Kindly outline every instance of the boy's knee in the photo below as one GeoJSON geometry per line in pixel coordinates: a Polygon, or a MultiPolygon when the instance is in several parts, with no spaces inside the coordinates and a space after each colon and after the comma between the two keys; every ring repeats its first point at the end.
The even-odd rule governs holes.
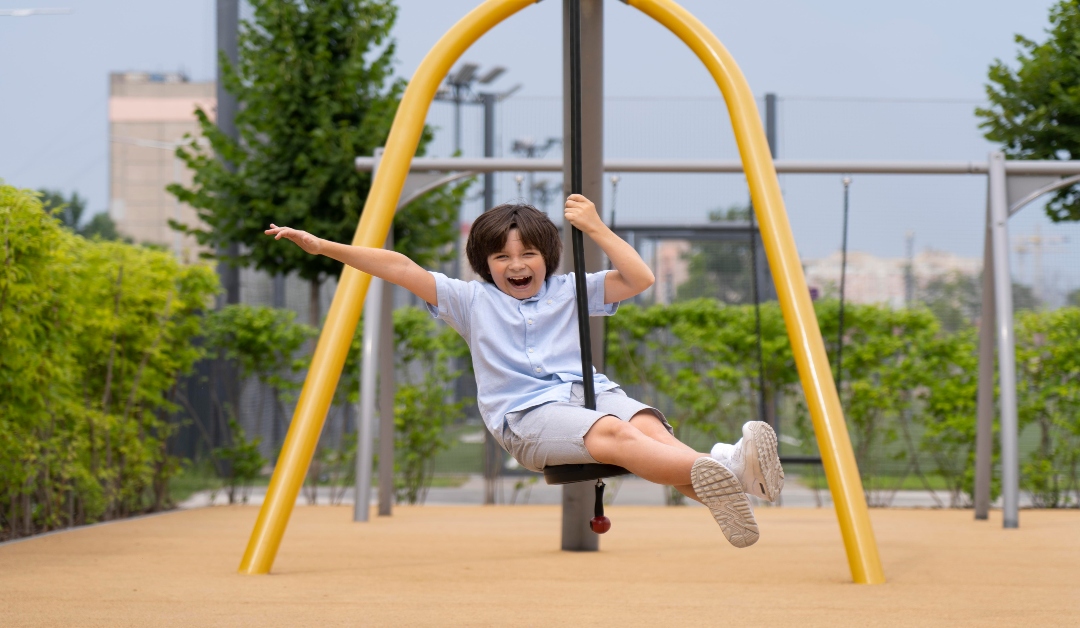
{"type": "Polygon", "coordinates": [[[646,409],[638,412],[630,419],[630,424],[640,431],[649,435],[662,433],[665,435],[669,434],[668,430],[661,419],[651,410],[646,409]]]}
{"type": "Polygon", "coordinates": [[[589,441],[604,441],[616,446],[620,443],[624,443],[644,436],[640,430],[626,422],[612,415],[608,415],[598,419],[586,435],[587,446],[589,441]]]}

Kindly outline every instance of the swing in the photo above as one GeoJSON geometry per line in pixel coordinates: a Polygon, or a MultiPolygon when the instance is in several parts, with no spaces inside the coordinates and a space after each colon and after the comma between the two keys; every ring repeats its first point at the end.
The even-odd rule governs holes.
{"type": "MultiPolygon", "coordinates": [[[[570,84],[571,194],[582,194],[581,111],[580,9],[578,0],[570,0],[568,8],[570,15],[570,84]]],[[[550,466],[543,469],[545,481],[548,485],[559,485],[587,481],[596,481],[594,516],[590,521],[590,527],[596,534],[602,534],[609,530],[612,522],[603,513],[604,478],[628,474],[631,472],[616,465],[594,463],[550,466]]],[[[585,273],[584,245],[582,232],[571,225],[574,268],[576,284],[576,304],[582,360],[582,366],[585,408],[596,410],[594,383],[592,376],[592,361],[585,273]]]]}

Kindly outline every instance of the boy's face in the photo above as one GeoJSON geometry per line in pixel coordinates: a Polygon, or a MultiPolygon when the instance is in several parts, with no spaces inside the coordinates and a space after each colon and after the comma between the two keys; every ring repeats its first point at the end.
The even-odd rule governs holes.
{"type": "Polygon", "coordinates": [[[507,240],[502,250],[489,255],[488,260],[489,270],[496,286],[505,293],[521,301],[537,294],[546,278],[546,266],[544,258],[538,249],[524,246],[518,229],[511,229],[507,236],[507,240]]]}

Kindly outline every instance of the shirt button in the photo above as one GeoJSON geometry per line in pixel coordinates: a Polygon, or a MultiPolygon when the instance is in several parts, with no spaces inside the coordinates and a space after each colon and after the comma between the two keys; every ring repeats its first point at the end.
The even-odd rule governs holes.
{"type": "Polygon", "coordinates": [[[531,346],[529,349],[528,347],[528,352],[531,353],[533,353],[534,350],[531,346]]]}
{"type": "Polygon", "coordinates": [[[536,367],[535,370],[537,372],[541,372],[541,368],[540,367],[536,367]]]}
{"type": "Polygon", "coordinates": [[[552,299],[548,299],[547,302],[547,304],[551,304],[552,303],[552,299]]]}
{"type": "Polygon", "coordinates": [[[532,319],[528,319],[528,324],[533,324],[533,320],[532,319]]]}

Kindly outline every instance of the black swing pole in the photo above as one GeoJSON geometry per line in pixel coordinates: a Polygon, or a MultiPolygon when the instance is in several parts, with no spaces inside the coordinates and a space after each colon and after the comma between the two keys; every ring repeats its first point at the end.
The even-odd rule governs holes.
{"type": "Polygon", "coordinates": [[[836,387],[839,396],[843,379],[842,368],[842,361],[845,320],[845,299],[846,265],[848,246],[849,189],[851,182],[851,178],[845,176],[842,180],[844,192],[843,201],[843,219],[842,250],[839,303],[837,349],[837,364],[836,387]]]}
{"type": "MultiPolygon", "coordinates": [[[[570,194],[582,194],[583,186],[582,176],[581,69],[581,23],[580,0],[569,0],[570,70],[570,140],[571,175],[570,194]]],[[[571,230],[576,291],[576,304],[582,361],[582,373],[585,407],[595,410],[596,406],[592,366],[591,339],[590,335],[583,233],[571,224],[571,230]]]]}
{"type": "MultiPolygon", "coordinates": [[[[767,422],[767,413],[765,395],[765,380],[764,373],[760,303],[757,256],[757,231],[755,227],[755,214],[752,204],[748,209],[750,238],[750,244],[751,285],[754,308],[756,347],[758,374],[758,388],[757,392],[758,410],[758,420],[767,422]]],[[[775,425],[771,425],[774,429],[778,429],[775,425]]]]}

